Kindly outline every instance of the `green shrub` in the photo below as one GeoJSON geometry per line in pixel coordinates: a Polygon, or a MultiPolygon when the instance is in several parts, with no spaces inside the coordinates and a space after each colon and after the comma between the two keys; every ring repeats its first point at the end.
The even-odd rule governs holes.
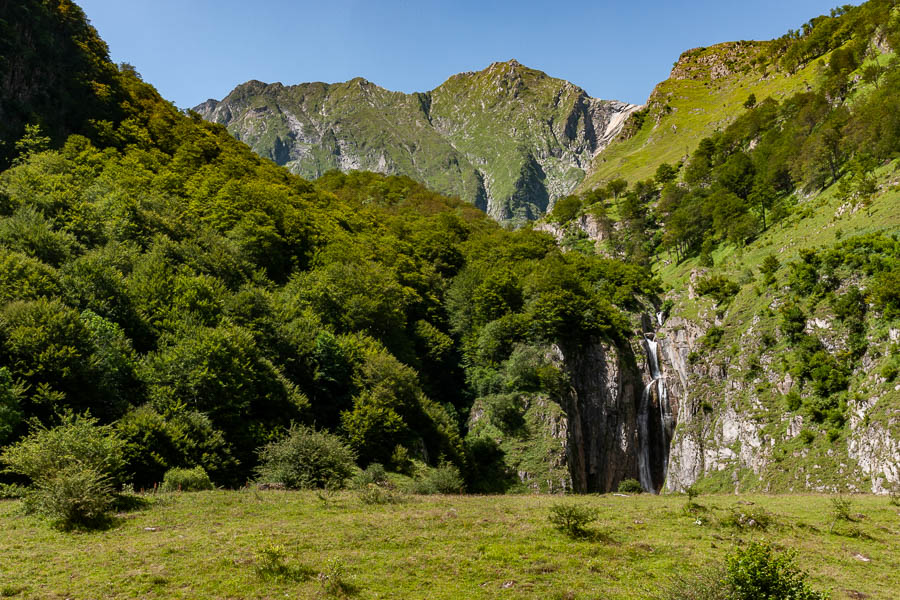
{"type": "Polygon", "coordinates": [[[65,529],[76,527],[95,527],[104,525],[112,508],[123,462],[123,443],[111,426],[100,426],[92,417],[69,415],[63,417],[61,425],[51,429],[39,425],[29,436],[0,453],[0,460],[8,465],[7,471],[26,476],[32,481],[26,504],[28,508],[49,517],[55,525],[65,529]]]}
{"type": "Polygon", "coordinates": [[[387,482],[387,473],[384,467],[378,463],[372,463],[365,469],[356,474],[353,478],[352,483],[353,487],[359,489],[364,489],[370,485],[380,486],[387,482]]]}
{"type": "Polygon", "coordinates": [[[311,427],[294,425],[283,439],[268,444],[259,451],[260,464],[256,470],[259,479],[268,483],[281,483],[290,489],[333,488],[343,487],[345,480],[352,475],[355,461],[355,454],[338,436],[322,431],[317,431],[311,427]]]}
{"type": "Polygon", "coordinates": [[[162,485],[160,490],[169,492],[174,491],[179,491],[186,492],[208,490],[213,489],[213,485],[206,471],[202,467],[198,466],[191,469],[181,468],[176,468],[170,469],[165,473],[162,485]]]}
{"type": "Polygon", "coordinates": [[[559,503],[551,506],[548,519],[555,528],[572,538],[580,538],[585,537],[588,533],[587,526],[598,519],[599,513],[598,509],[592,507],[580,505],[564,503],[559,503]]]}
{"type": "Polygon", "coordinates": [[[110,519],[110,513],[115,501],[114,490],[107,475],[88,465],[71,463],[36,482],[34,492],[26,497],[26,505],[31,509],[50,518],[56,526],[66,530],[77,527],[95,528],[104,526],[110,519]]]}
{"type": "Polygon", "coordinates": [[[450,464],[445,464],[438,467],[429,469],[419,478],[413,484],[412,489],[413,493],[425,495],[436,494],[458,494],[463,492],[465,485],[458,469],[454,466],[450,464]]]}
{"type": "Polygon", "coordinates": [[[785,402],[786,406],[789,411],[795,412],[800,409],[802,403],[802,399],[799,393],[795,390],[790,390],[784,397],[785,402]]]}
{"type": "Polygon", "coordinates": [[[726,576],[725,583],[730,592],[727,598],[735,600],[755,600],[766,599],[791,600],[817,600],[828,598],[826,594],[812,590],[806,580],[807,574],[794,565],[795,553],[791,551],[779,554],[769,545],[752,542],[744,548],[739,549],[726,558],[726,576]]]}
{"type": "Polygon", "coordinates": [[[712,326],[707,331],[705,335],[701,338],[699,343],[702,347],[711,349],[717,347],[719,343],[724,335],[725,331],[723,328],[712,326]]]}
{"type": "Polygon", "coordinates": [[[375,505],[393,504],[403,502],[404,496],[391,486],[371,483],[359,490],[359,498],[364,504],[375,505]]]}
{"type": "Polygon", "coordinates": [[[763,509],[754,507],[742,508],[735,507],[728,515],[721,519],[721,524],[725,526],[741,529],[751,529],[756,528],[764,530],[775,523],[774,516],[763,509]]]}
{"type": "Polygon", "coordinates": [[[880,375],[888,382],[892,382],[897,376],[900,371],[900,366],[898,366],[897,361],[893,360],[886,363],[881,367],[880,371],[880,375]]]}
{"type": "Polygon", "coordinates": [[[794,566],[795,552],[789,551],[779,554],[770,545],[752,542],[745,547],[737,549],[726,558],[724,565],[714,565],[684,577],[677,577],[656,597],[660,600],[827,600],[827,594],[813,590],[807,582],[807,574],[794,566]]]}
{"type": "Polygon", "coordinates": [[[728,301],[737,294],[740,289],[739,285],[725,277],[718,275],[711,275],[701,279],[697,282],[695,290],[699,295],[710,296],[718,304],[723,304],[728,301]]]}
{"type": "Polygon", "coordinates": [[[287,562],[288,554],[284,546],[272,543],[268,543],[259,547],[256,552],[254,566],[257,576],[261,579],[279,581],[304,581],[310,579],[315,572],[306,566],[292,566],[287,562]]]}
{"type": "Polygon", "coordinates": [[[801,441],[806,445],[810,445],[814,441],[816,436],[814,432],[808,429],[803,429],[799,435],[801,441]]]}
{"type": "Polygon", "coordinates": [[[28,488],[22,485],[14,483],[0,483],[0,499],[21,499],[26,497],[28,492],[28,488]]]}
{"type": "Polygon", "coordinates": [[[24,393],[23,386],[14,382],[12,376],[6,367],[0,367],[0,447],[13,436],[13,433],[22,421],[23,413],[20,406],[20,401],[24,393]]]}
{"type": "Polygon", "coordinates": [[[635,479],[625,479],[619,483],[618,488],[618,492],[623,493],[642,493],[643,489],[640,482],[635,479]]]}

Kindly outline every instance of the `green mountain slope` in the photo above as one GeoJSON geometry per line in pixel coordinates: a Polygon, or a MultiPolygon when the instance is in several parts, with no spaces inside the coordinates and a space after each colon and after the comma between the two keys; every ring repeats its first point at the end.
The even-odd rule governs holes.
{"type": "Polygon", "coordinates": [[[900,165],[900,64],[894,50],[900,46],[900,15],[893,0],[876,0],[811,20],[800,31],[771,42],[726,44],[684,53],[669,80],[658,87],[646,113],[625,128],[624,138],[607,147],[584,187],[622,178],[566,199],[539,227],[552,232],[571,251],[604,253],[651,266],[667,289],[663,310],[657,314],[651,347],[660,362],[659,404],[669,403],[676,423],[667,464],[666,488],[680,491],[689,486],[722,491],[872,490],[882,492],[900,486],[900,405],[897,356],[900,337],[900,245],[900,165]]]}
{"type": "Polygon", "coordinates": [[[706,48],[698,48],[684,52],[675,64],[669,79],[657,85],[651,94],[644,109],[631,119],[622,134],[594,159],[589,172],[577,191],[590,190],[612,179],[622,178],[632,183],[652,176],[661,163],[676,164],[688,158],[694,151],[699,141],[725,126],[745,110],[743,106],[752,93],[759,102],[769,97],[780,99],[809,88],[816,78],[816,65],[809,64],[793,73],[758,67],[757,60],[772,43],[766,42],[729,42],[706,48]]]}
{"type": "Polygon", "coordinates": [[[431,92],[409,95],[385,90],[362,79],[331,85],[316,83],[288,86],[251,82],[241,85],[220,102],[209,101],[194,108],[207,119],[225,125],[234,136],[250,145],[254,150],[305,177],[316,178],[331,169],[363,169],[386,173],[407,175],[444,194],[455,195],[482,208],[499,220],[520,221],[537,218],[558,198],[570,192],[581,181],[593,155],[610,141],[634,106],[618,102],[596,100],[572,84],[513,62],[495,63],[483,71],[454,76],[431,92]]]}
{"type": "MultiPolygon", "coordinates": [[[[563,253],[548,236],[526,229],[507,231],[469,203],[433,192],[408,177],[331,171],[311,183],[253,152],[221,126],[178,111],[126,65],[118,69],[91,46],[75,44],[73,61],[97,61],[108,76],[113,110],[85,111],[91,137],[30,124],[23,139],[2,139],[13,151],[11,166],[0,172],[0,453],[6,465],[16,463],[5,451],[33,433],[62,424],[90,430],[94,418],[122,442],[117,473],[85,472],[77,459],[60,478],[77,495],[88,486],[103,497],[112,485],[153,486],[172,467],[203,467],[216,484],[238,486],[259,475],[260,448],[284,436],[291,422],[317,426],[351,447],[358,467],[377,463],[418,478],[419,489],[494,491],[522,488],[551,489],[608,490],[636,472],[635,448],[617,443],[616,435],[635,432],[636,413],[623,403],[627,418],[573,420],[571,437],[564,426],[543,428],[549,418],[558,422],[598,395],[584,384],[567,382],[595,369],[580,358],[587,351],[610,357],[609,388],[621,377],[633,391],[640,376],[633,357],[631,322],[660,289],[644,268],[594,256],[563,253]],[[604,447],[621,448],[619,464],[597,464],[604,447]],[[551,468],[533,448],[552,450],[557,463],[551,468]],[[516,438],[515,447],[504,448],[497,432],[516,438]],[[520,427],[520,409],[536,427],[520,427]],[[567,455],[583,461],[570,473],[567,455]]],[[[6,25],[26,29],[30,12],[45,10],[50,24],[80,18],[76,32],[91,32],[81,12],[68,0],[30,0],[6,25]]],[[[96,99],[96,85],[67,96],[64,80],[49,78],[36,82],[35,97],[58,98],[60,119],[96,99]]],[[[51,469],[24,470],[0,473],[1,484],[49,475],[51,469]]],[[[49,46],[66,46],[73,33],[51,26],[45,32],[49,46]]],[[[389,104],[390,96],[356,82],[361,93],[389,104]]],[[[577,139],[580,125],[573,119],[568,130],[577,139]]],[[[0,90],[3,98],[15,95],[15,86],[0,90]]]]}

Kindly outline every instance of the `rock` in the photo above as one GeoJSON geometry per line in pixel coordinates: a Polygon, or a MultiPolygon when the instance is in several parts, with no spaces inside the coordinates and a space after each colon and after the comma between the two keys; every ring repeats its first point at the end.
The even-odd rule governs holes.
{"type": "Polygon", "coordinates": [[[259,483],[256,488],[261,491],[272,490],[282,490],[286,489],[284,484],[275,482],[276,483],[259,483]]]}

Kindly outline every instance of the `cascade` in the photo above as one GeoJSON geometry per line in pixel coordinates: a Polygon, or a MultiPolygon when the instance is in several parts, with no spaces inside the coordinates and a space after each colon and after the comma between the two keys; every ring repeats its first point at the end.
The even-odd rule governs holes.
{"type": "MultiPolygon", "coordinates": [[[[650,416],[650,395],[652,387],[656,385],[660,421],[662,432],[661,448],[662,456],[663,480],[665,480],[668,460],[669,446],[674,428],[674,418],[668,398],[668,393],[664,378],[659,367],[658,354],[658,344],[653,333],[645,335],[644,343],[647,354],[651,380],[644,388],[638,414],[638,424],[640,440],[640,451],[638,455],[640,483],[645,490],[655,492],[657,487],[653,484],[650,456],[650,449],[651,445],[649,420],[650,416]]],[[[661,320],[662,316],[660,312],[656,319],[661,320]]]]}
{"type": "Polygon", "coordinates": [[[637,416],[640,445],[638,456],[639,478],[642,488],[646,491],[655,491],[655,487],[653,484],[650,466],[649,413],[649,408],[650,390],[655,381],[650,381],[643,390],[639,411],[637,416]]]}

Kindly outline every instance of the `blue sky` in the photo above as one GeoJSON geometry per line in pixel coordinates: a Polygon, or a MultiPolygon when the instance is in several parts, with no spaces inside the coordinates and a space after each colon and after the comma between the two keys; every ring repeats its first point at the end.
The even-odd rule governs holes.
{"type": "Polygon", "coordinates": [[[514,58],[526,65],[574,82],[595,97],[643,103],[656,83],[666,78],[675,59],[688,48],[741,39],[772,39],[841,3],[837,0],[710,0],[676,1],[595,0],[586,2],[431,0],[255,0],[77,0],[108,45],[114,62],[129,62],[168,99],[180,107],[190,107],[210,98],[220,99],[238,84],[251,79],[289,84],[311,81],[337,82],[360,76],[389,89],[408,92],[431,90],[455,72],[484,69],[489,63],[514,58]]]}

